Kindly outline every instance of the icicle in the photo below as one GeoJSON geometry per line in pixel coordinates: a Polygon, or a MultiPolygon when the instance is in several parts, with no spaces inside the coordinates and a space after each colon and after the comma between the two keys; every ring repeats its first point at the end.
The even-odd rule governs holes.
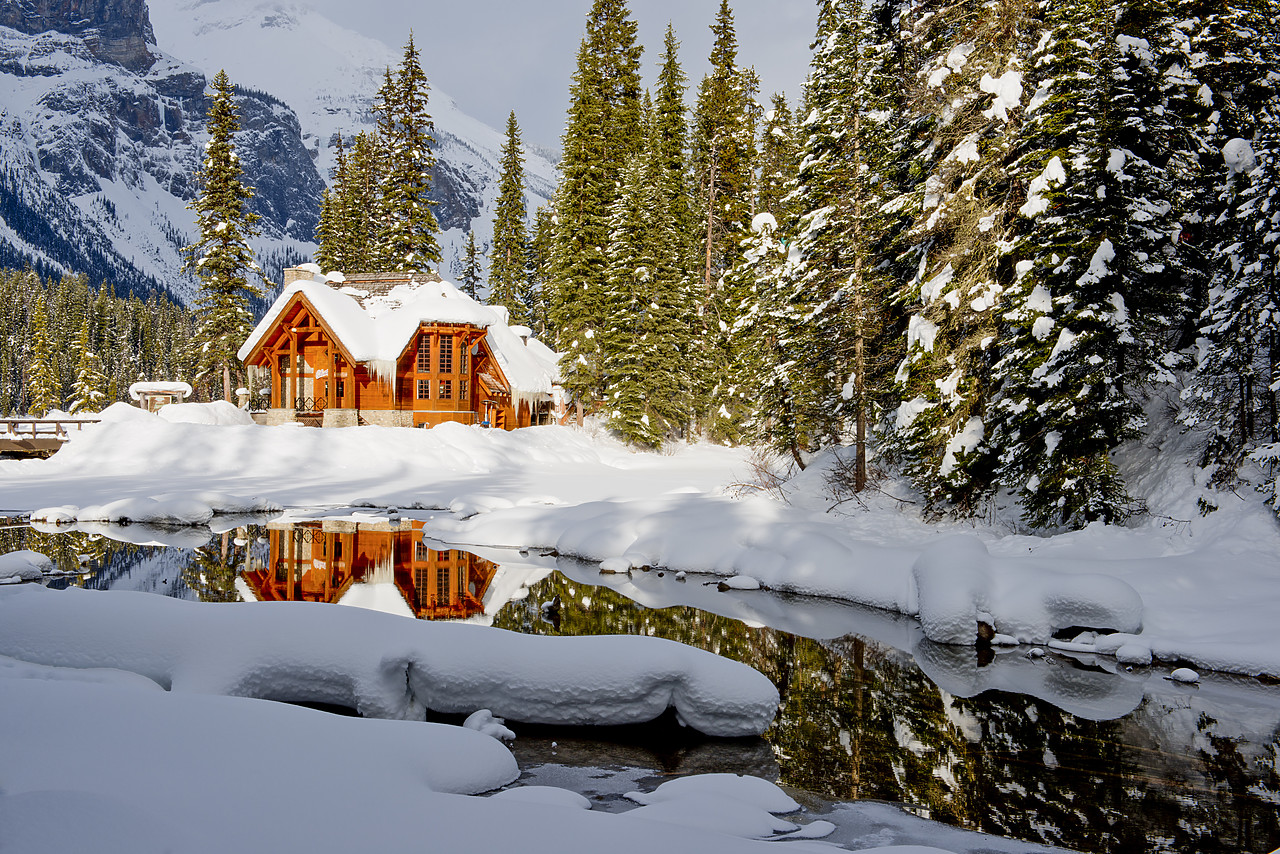
{"type": "Polygon", "coordinates": [[[374,359],[365,363],[373,376],[377,381],[390,387],[392,392],[392,397],[394,401],[397,370],[397,362],[393,359],[374,359]]]}

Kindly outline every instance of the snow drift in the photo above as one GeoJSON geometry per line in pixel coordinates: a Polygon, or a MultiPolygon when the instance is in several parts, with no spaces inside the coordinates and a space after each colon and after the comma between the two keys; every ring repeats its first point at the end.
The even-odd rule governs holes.
{"type": "Polygon", "coordinates": [[[671,707],[682,723],[714,736],[760,735],[770,724],[778,707],[778,692],[765,676],[745,665],[665,639],[625,636],[561,637],[527,636],[481,626],[423,622],[361,609],[302,603],[203,604],[132,592],[56,591],[27,585],[6,588],[0,598],[0,654],[27,662],[60,667],[116,669],[141,674],[167,690],[299,702],[327,703],[356,709],[365,717],[421,720],[427,711],[469,714],[483,708],[514,722],[620,726],[653,720],[671,707]]]}

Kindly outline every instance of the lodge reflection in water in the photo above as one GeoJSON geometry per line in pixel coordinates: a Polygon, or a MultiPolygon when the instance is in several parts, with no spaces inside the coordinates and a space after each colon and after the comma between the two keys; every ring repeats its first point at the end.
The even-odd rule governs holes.
{"type": "Polygon", "coordinates": [[[422,521],[405,520],[396,522],[362,523],[339,521],[268,525],[269,547],[266,566],[247,566],[242,576],[260,601],[302,601],[336,603],[369,589],[358,585],[393,586],[413,614],[422,619],[464,619],[483,612],[483,597],[497,569],[495,564],[464,551],[432,548],[422,540],[422,521]]]}

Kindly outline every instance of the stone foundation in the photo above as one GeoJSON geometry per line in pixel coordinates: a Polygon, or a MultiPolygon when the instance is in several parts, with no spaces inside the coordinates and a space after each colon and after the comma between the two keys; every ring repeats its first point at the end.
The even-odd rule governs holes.
{"type": "Polygon", "coordinates": [[[294,409],[272,409],[270,408],[265,411],[265,418],[263,423],[269,426],[276,426],[288,423],[292,423],[296,421],[296,413],[294,409]]]}
{"type": "Polygon", "coordinates": [[[413,412],[397,410],[361,410],[358,415],[367,423],[372,425],[392,427],[413,427],[413,412]]]}
{"type": "Polygon", "coordinates": [[[348,427],[357,426],[359,415],[358,411],[354,409],[325,409],[323,416],[322,426],[326,428],[333,427],[348,427]]]}

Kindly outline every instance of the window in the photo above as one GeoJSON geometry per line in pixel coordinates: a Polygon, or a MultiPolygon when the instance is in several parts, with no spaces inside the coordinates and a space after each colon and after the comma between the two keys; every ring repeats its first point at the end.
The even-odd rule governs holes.
{"type": "Polygon", "coordinates": [[[465,379],[459,380],[459,400],[464,401],[469,401],[469,380],[465,379]]]}
{"type": "Polygon", "coordinates": [[[437,570],[436,587],[436,600],[437,604],[442,604],[448,602],[450,598],[450,594],[449,573],[445,567],[439,567],[437,570]]]}
{"type": "Polygon", "coordinates": [[[469,354],[465,339],[459,343],[459,373],[466,375],[468,372],[468,358],[469,354]]]}
{"type": "Polygon", "coordinates": [[[425,373],[430,372],[430,364],[431,346],[430,337],[424,334],[420,337],[417,358],[417,365],[416,369],[418,373],[425,373]]]}
{"type": "Polygon", "coordinates": [[[453,373],[453,340],[454,336],[450,334],[443,334],[439,336],[439,364],[438,369],[439,373],[453,373]]]}
{"type": "Polygon", "coordinates": [[[453,396],[452,393],[452,380],[440,380],[439,393],[439,400],[451,400],[453,396]]]}
{"type": "Polygon", "coordinates": [[[422,400],[427,400],[431,398],[430,391],[431,381],[427,379],[419,379],[417,382],[416,398],[422,400]]]}

